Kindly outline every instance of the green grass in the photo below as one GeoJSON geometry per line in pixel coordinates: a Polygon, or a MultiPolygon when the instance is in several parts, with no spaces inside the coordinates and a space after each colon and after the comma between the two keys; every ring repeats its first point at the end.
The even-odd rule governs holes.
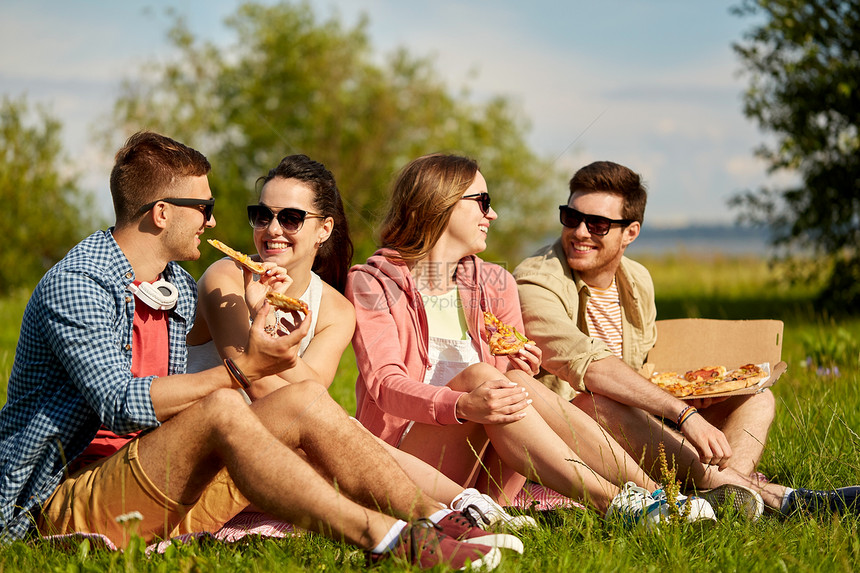
{"type": "MultiPolygon", "coordinates": [[[[840,319],[815,314],[809,303],[815,289],[809,286],[792,286],[778,280],[766,263],[753,259],[719,258],[707,261],[679,258],[643,260],[652,271],[658,295],[659,318],[697,317],[716,318],[777,318],[786,322],[783,356],[790,368],[773,388],[779,407],[760,469],[773,479],[791,486],[826,487],[860,483],[860,366],[859,362],[860,318],[840,319]],[[812,356],[823,366],[837,365],[840,373],[837,377],[803,365],[812,356]]],[[[507,554],[500,571],[763,571],[854,571],[860,569],[860,520],[856,517],[791,517],[766,516],[754,524],[730,519],[708,530],[669,528],[656,535],[606,524],[593,512],[567,511],[537,517],[542,527],[525,535],[526,553],[522,556],[507,554]]],[[[121,554],[92,549],[87,543],[67,552],[41,544],[16,543],[0,550],[0,570],[99,571],[299,571],[367,571],[362,554],[350,546],[314,536],[300,538],[280,541],[253,539],[231,545],[196,543],[171,549],[167,554],[145,557],[138,548],[121,554]]],[[[0,301],[0,384],[6,384],[26,293],[17,293],[0,301]]],[[[330,391],[349,412],[354,412],[355,357],[348,350],[330,391]]],[[[382,571],[398,571],[401,567],[391,562],[375,568],[382,571]]]]}

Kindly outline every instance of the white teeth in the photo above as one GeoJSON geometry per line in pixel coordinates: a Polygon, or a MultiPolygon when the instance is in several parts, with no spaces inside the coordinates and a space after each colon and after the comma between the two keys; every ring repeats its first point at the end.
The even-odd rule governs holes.
{"type": "Polygon", "coordinates": [[[267,241],[266,243],[266,247],[273,250],[289,248],[290,244],[285,242],[281,242],[267,241]]]}
{"type": "Polygon", "coordinates": [[[593,249],[594,248],[590,246],[586,246],[574,245],[574,249],[577,251],[581,252],[585,252],[589,251],[593,249]]]}

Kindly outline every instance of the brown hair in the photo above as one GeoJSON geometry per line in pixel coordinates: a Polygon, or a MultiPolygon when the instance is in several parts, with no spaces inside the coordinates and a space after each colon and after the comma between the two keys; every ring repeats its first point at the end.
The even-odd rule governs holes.
{"type": "Polygon", "coordinates": [[[628,168],[619,164],[607,161],[599,161],[590,164],[578,170],[571,179],[569,184],[570,192],[569,199],[575,192],[608,192],[619,196],[623,199],[622,210],[622,218],[637,221],[641,224],[644,219],[644,215],[647,198],[647,192],[640,176],[628,168]]]}
{"type": "Polygon", "coordinates": [[[331,235],[320,247],[315,257],[312,269],[326,282],[343,294],[345,288],[347,272],[351,263],[354,249],[350,236],[341,196],[333,176],[324,165],[301,154],[284,157],[276,167],[270,170],[266,176],[260,177],[257,181],[261,192],[263,186],[274,178],[295,179],[307,184],[313,192],[313,206],[317,213],[325,217],[332,217],[334,223],[331,235]]]}
{"type": "Polygon", "coordinates": [[[446,228],[453,208],[475,179],[479,169],[477,162],[470,158],[454,155],[432,154],[417,158],[405,166],[400,172],[392,186],[387,213],[381,226],[380,236],[382,246],[396,250],[404,261],[415,261],[424,257],[435,245],[446,228]]]}
{"type": "Polygon", "coordinates": [[[113,200],[117,226],[125,225],[137,219],[142,206],[153,201],[169,196],[178,179],[187,177],[207,175],[211,168],[210,164],[203,154],[187,146],[165,136],[149,131],[141,131],[131,136],[115,156],[115,163],[110,176],[110,188],[113,200]]]}

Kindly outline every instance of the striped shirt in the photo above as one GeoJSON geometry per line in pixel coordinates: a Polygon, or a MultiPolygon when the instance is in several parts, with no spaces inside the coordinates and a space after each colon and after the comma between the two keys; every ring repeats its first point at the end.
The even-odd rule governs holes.
{"type": "Polygon", "coordinates": [[[604,342],[615,356],[622,360],[623,339],[622,334],[622,315],[621,304],[615,278],[607,289],[600,289],[589,285],[590,297],[586,305],[586,318],[590,335],[604,342]]]}

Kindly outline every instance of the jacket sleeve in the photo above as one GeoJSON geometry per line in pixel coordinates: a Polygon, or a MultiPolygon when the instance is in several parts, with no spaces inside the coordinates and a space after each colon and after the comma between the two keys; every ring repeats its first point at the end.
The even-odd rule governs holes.
{"type": "Polygon", "coordinates": [[[522,310],[528,336],[538,344],[542,351],[542,369],[558,378],[564,387],[553,389],[567,399],[572,398],[572,390],[585,391],[584,378],[588,367],[593,362],[613,355],[604,342],[588,336],[579,330],[577,323],[579,300],[576,295],[564,296],[565,290],[559,278],[545,273],[517,274],[517,282],[522,310]]]}
{"type": "Polygon", "coordinates": [[[420,344],[424,344],[413,320],[408,298],[394,284],[388,292],[380,281],[386,280],[359,269],[351,271],[347,280],[346,295],[355,306],[356,326],[352,341],[359,373],[359,384],[363,384],[365,392],[364,400],[371,400],[385,413],[405,419],[427,424],[442,425],[458,423],[456,416],[456,401],[462,393],[449,388],[429,385],[416,378],[417,372],[410,373],[406,364],[406,356],[411,354],[417,362],[420,344]]]}

